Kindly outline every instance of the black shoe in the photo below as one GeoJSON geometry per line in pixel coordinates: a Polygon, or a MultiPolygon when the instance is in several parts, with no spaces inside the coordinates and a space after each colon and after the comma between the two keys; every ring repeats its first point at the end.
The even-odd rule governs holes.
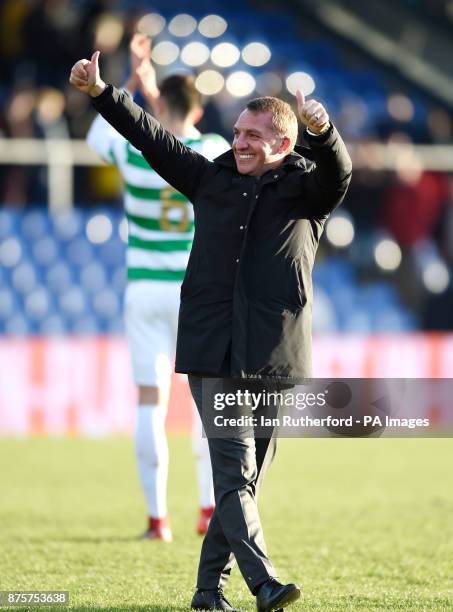
{"type": "Polygon", "coordinates": [[[191,609],[200,610],[223,610],[231,612],[241,612],[241,611],[233,607],[225,598],[221,589],[215,590],[197,590],[192,598],[191,609]]]}
{"type": "Polygon", "coordinates": [[[291,584],[283,585],[273,578],[271,578],[264,583],[263,583],[258,592],[256,598],[256,603],[258,612],[266,612],[279,611],[291,603],[299,599],[301,594],[300,589],[296,584],[291,584]]]}

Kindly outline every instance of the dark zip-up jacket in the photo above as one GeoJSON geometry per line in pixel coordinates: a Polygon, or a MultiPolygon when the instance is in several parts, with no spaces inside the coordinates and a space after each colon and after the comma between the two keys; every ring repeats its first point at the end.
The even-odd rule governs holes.
{"type": "Polygon", "coordinates": [[[258,178],[238,173],[232,150],[211,162],[183,144],[122,92],[109,85],[101,95],[93,100],[94,106],[114,128],[142,153],[152,167],[170,184],[193,202],[195,218],[195,237],[181,292],[176,359],[176,371],[185,373],[218,374],[227,352],[231,351],[231,377],[303,378],[311,376],[311,349],[312,271],[317,248],[327,216],[344,198],[351,176],[351,161],[341,137],[333,125],[321,136],[306,136],[311,149],[298,148],[284,159],[282,165],[258,178]]]}

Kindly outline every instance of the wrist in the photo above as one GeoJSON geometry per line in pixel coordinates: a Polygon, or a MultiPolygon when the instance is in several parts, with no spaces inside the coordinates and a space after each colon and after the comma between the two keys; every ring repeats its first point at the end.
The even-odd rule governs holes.
{"type": "Polygon", "coordinates": [[[327,122],[321,129],[315,131],[314,129],[307,126],[306,127],[307,132],[312,136],[320,136],[324,134],[328,131],[331,122],[327,122]]]}
{"type": "Polygon", "coordinates": [[[154,94],[154,92],[147,88],[142,87],[141,86],[140,91],[142,95],[148,104],[149,104],[153,107],[157,100],[159,96],[154,94]]]}
{"type": "Polygon", "coordinates": [[[89,93],[90,97],[97,97],[102,94],[106,87],[107,86],[105,82],[101,81],[97,83],[90,89],[89,93]]]}
{"type": "Polygon", "coordinates": [[[132,73],[126,82],[124,88],[128,90],[129,92],[134,93],[139,87],[139,80],[136,75],[133,74],[132,73]]]}

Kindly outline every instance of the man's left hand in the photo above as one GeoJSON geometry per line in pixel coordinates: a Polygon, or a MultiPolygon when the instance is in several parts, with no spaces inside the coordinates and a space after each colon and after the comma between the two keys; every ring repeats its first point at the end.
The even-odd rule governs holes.
{"type": "Polygon", "coordinates": [[[327,130],[329,126],[329,116],[326,110],[322,104],[316,100],[313,99],[306,101],[303,93],[301,90],[297,90],[296,94],[298,107],[298,112],[301,122],[312,132],[316,134],[321,134],[327,130]]]}

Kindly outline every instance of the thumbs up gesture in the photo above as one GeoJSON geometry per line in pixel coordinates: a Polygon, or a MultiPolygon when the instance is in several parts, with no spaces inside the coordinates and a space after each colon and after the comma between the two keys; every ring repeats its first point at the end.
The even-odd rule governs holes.
{"type": "Polygon", "coordinates": [[[69,82],[82,92],[86,93],[92,97],[96,97],[104,91],[106,85],[100,76],[98,60],[100,53],[99,51],[95,51],[90,60],[82,59],[75,63],[71,70],[69,82]]]}
{"type": "Polygon", "coordinates": [[[307,126],[310,131],[316,134],[320,134],[327,130],[329,126],[329,116],[326,110],[322,104],[314,99],[306,101],[304,94],[301,90],[297,90],[296,95],[297,99],[298,111],[299,116],[303,124],[307,126]]]}

